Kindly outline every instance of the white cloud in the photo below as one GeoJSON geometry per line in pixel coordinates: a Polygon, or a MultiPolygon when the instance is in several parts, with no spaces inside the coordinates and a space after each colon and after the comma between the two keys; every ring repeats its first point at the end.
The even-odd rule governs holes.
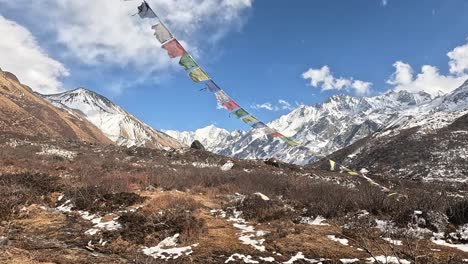
{"type": "Polygon", "coordinates": [[[426,65],[422,66],[421,72],[414,76],[414,71],[411,65],[400,61],[397,61],[393,66],[395,67],[395,71],[387,82],[390,84],[395,85],[394,89],[398,91],[400,90],[404,90],[412,92],[426,92],[434,96],[441,94],[449,93],[460,86],[468,77],[468,44],[457,47],[448,53],[450,70],[450,74],[446,75],[440,74],[439,70],[436,66],[426,65]]]}
{"type": "Polygon", "coordinates": [[[468,74],[468,43],[464,45],[457,47],[452,51],[447,54],[450,59],[449,63],[450,69],[450,73],[458,75],[461,75],[468,74]]]}
{"type": "MultiPolygon", "coordinates": [[[[290,110],[293,110],[295,107],[290,103],[285,100],[281,99],[280,98],[277,105],[273,105],[272,103],[268,102],[261,104],[256,104],[251,107],[254,109],[262,109],[270,111],[290,110]]],[[[296,103],[296,108],[298,104],[299,103],[296,103]]]]}
{"type": "Polygon", "coordinates": [[[352,78],[335,78],[333,74],[328,66],[324,66],[319,69],[315,69],[311,68],[307,71],[302,74],[303,79],[309,79],[312,87],[320,87],[322,91],[331,90],[354,90],[355,93],[359,95],[366,95],[370,93],[370,90],[373,84],[369,82],[359,81],[361,80],[355,80],[352,78]]]}
{"type": "Polygon", "coordinates": [[[251,107],[254,109],[262,109],[270,111],[275,111],[279,110],[278,108],[273,106],[271,103],[267,102],[267,103],[260,104],[256,104],[251,107]]]}
{"type": "MultiPolygon", "coordinates": [[[[47,0],[30,2],[30,0],[0,0],[0,2],[13,9],[23,9],[24,16],[34,18],[34,21],[41,21],[34,30],[42,30],[56,38],[57,42],[65,46],[69,52],[68,55],[86,64],[111,64],[121,66],[129,65],[152,70],[165,69],[171,65],[164,50],[159,48],[159,44],[153,36],[151,25],[156,22],[148,19],[142,20],[137,16],[132,16],[136,11],[141,1],[91,0],[47,0]]],[[[242,24],[243,11],[250,8],[253,0],[190,0],[184,1],[150,0],[149,3],[164,20],[180,39],[190,39],[189,48],[196,51],[197,42],[202,40],[198,33],[208,28],[212,30],[209,36],[217,35],[221,36],[234,27],[242,24]]]]}
{"type": "Polygon", "coordinates": [[[402,84],[408,84],[412,82],[413,80],[413,70],[411,66],[401,61],[397,61],[392,65],[396,68],[395,72],[387,82],[389,84],[395,85],[402,84]]]}
{"type": "Polygon", "coordinates": [[[4,70],[9,71],[17,75],[21,82],[29,86],[40,93],[48,94],[63,91],[62,85],[60,78],[70,74],[63,64],[51,58],[43,51],[30,31],[22,26],[12,21],[6,19],[0,15],[0,34],[1,38],[0,45],[0,67],[4,70]]]}
{"type": "Polygon", "coordinates": [[[369,82],[359,81],[361,80],[356,80],[355,82],[354,80],[351,86],[354,90],[355,89],[356,94],[361,95],[365,95],[369,94],[371,88],[373,84],[369,82]]]}

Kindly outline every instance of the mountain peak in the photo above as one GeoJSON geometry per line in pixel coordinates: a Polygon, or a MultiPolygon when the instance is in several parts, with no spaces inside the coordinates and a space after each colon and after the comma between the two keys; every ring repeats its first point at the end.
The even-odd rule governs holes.
{"type": "Polygon", "coordinates": [[[57,106],[66,109],[78,110],[83,116],[96,126],[102,130],[107,137],[117,144],[129,147],[132,146],[143,146],[157,148],[162,148],[166,147],[175,148],[180,148],[184,146],[164,133],[153,129],[105,97],[95,92],[85,88],[81,87],[76,89],[62,93],[53,95],[46,95],[43,97],[57,106]]]}

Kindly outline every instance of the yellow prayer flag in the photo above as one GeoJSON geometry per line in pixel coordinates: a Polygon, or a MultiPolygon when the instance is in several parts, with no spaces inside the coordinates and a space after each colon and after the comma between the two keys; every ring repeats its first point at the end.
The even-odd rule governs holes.
{"type": "Polygon", "coordinates": [[[199,67],[196,67],[192,72],[191,71],[189,75],[192,80],[197,83],[200,82],[210,80],[210,79],[206,73],[199,67]]]}

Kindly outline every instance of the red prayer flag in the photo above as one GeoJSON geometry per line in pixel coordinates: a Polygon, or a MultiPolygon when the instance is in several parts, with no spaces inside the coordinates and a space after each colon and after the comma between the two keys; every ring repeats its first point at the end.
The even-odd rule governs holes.
{"type": "Polygon", "coordinates": [[[170,58],[173,58],[180,57],[186,54],[187,53],[183,47],[178,41],[177,39],[174,39],[161,46],[161,47],[168,51],[167,52],[170,58]]]}
{"type": "Polygon", "coordinates": [[[276,138],[277,137],[284,137],[284,135],[280,134],[282,133],[276,132],[272,134],[271,135],[271,136],[276,138]]]}
{"type": "Polygon", "coordinates": [[[228,101],[222,104],[222,106],[228,110],[228,111],[232,111],[236,109],[240,108],[240,107],[235,101],[231,100],[229,101],[228,101]]]}

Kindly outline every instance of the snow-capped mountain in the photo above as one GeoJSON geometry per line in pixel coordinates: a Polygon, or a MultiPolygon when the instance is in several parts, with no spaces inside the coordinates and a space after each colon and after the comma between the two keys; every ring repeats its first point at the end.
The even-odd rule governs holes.
{"type": "MultiPolygon", "coordinates": [[[[434,98],[429,94],[423,92],[415,93],[404,91],[392,91],[379,96],[358,98],[346,95],[334,95],[324,102],[310,106],[301,106],[289,113],[268,124],[270,126],[301,143],[304,147],[289,148],[283,142],[269,138],[254,131],[229,133],[228,131],[205,137],[204,143],[208,150],[224,155],[247,159],[263,159],[271,157],[275,157],[283,161],[302,165],[307,164],[318,159],[314,153],[328,155],[376,132],[392,129],[394,132],[399,130],[416,126],[422,126],[429,130],[447,126],[463,114],[463,110],[468,106],[468,97],[464,87],[468,87],[468,83],[449,94],[434,98]]],[[[193,132],[185,132],[179,133],[172,131],[171,133],[176,139],[183,140],[182,135],[193,135],[193,132]]],[[[216,131],[221,129],[211,126],[210,130],[216,131]]],[[[193,136],[191,139],[200,139],[193,136]]]]}
{"type": "Polygon", "coordinates": [[[191,131],[186,131],[182,132],[171,130],[165,130],[164,132],[172,137],[185,144],[190,145],[196,140],[200,141],[206,148],[213,152],[220,152],[231,147],[232,141],[238,138],[240,134],[245,132],[238,131],[228,132],[227,130],[219,128],[213,125],[208,126],[197,130],[193,132],[191,131]]]}
{"type": "Polygon", "coordinates": [[[366,168],[375,173],[387,176],[408,177],[416,180],[454,182],[466,182],[468,173],[468,81],[464,85],[447,95],[436,99],[415,109],[408,109],[400,113],[400,115],[389,122],[386,128],[347,147],[333,154],[332,158],[354,168],[366,168]]]}
{"type": "Polygon", "coordinates": [[[43,97],[56,106],[66,110],[75,115],[83,116],[97,127],[110,139],[119,145],[130,147],[131,146],[144,146],[154,148],[182,148],[184,145],[162,132],[156,130],[145,124],[105,97],[84,88],[77,89],[54,95],[43,95],[43,97]]]}

